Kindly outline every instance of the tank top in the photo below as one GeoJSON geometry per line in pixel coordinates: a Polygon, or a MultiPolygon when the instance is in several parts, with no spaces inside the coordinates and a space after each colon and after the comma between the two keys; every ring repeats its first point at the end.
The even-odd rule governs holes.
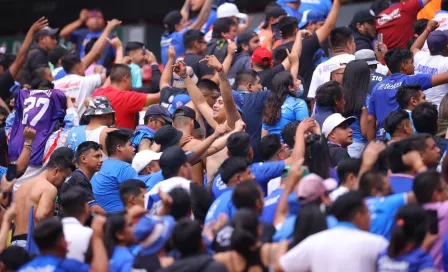
{"type": "MultiPolygon", "coordinates": [[[[93,130],[85,130],[86,140],[87,141],[91,141],[101,144],[100,138],[102,130],[105,128],[107,128],[107,126],[101,126],[93,130]]],[[[104,160],[108,158],[102,151],[103,155],[103,160],[104,160]]]]}

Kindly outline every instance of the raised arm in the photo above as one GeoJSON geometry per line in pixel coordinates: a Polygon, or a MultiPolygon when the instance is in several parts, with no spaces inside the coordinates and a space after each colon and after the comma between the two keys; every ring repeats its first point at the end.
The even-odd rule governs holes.
{"type": "Polygon", "coordinates": [[[11,65],[9,68],[9,71],[12,77],[15,79],[17,78],[19,72],[27,57],[29,48],[33,40],[34,34],[38,32],[43,28],[47,26],[48,26],[48,20],[44,17],[42,17],[32,25],[27,33],[27,34],[18,52],[15,60],[11,65]]]}
{"type": "Polygon", "coordinates": [[[317,122],[314,119],[310,118],[305,118],[307,119],[302,120],[297,128],[295,136],[295,141],[293,151],[290,157],[285,160],[285,165],[292,165],[292,164],[300,159],[304,158],[305,154],[305,134],[309,132],[320,134],[320,129],[317,122]]]}
{"type": "Polygon", "coordinates": [[[215,141],[225,134],[230,131],[230,128],[226,125],[221,124],[216,127],[214,133],[189,150],[190,151],[195,152],[198,157],[206,157],[212,155],[212,150],[209,151],[209,149],[215,141]]]}
{"type": "Polygon", "coordinates": [[[105,272],[109,271],[109,260],[105,246],[104,241],[104,226],[106,222],[106,217],[101,215],[97,215],[93,218],[92,225],[93,233],[91,242],[93,254],[91,265],[91,270],[89,271],[96,272],[105,272]]]}
{"type": "Polygon", "coordinates": [[[88,18],[88,10],[86,9],[81,10],[81,11],[78,19],[64,27],[60,32],[60,36],[66,40],[69,41],[70,39],[70,35],[76,30],[82,26],[88,18]]]}
{"type": "Polygon", "coordinates": [[[438,25],[438,22],[433,20],[432,20],[430,21],[429,21],[426,28],[423,32],[416,40],[412,45],[410,49],[414,56],[419,52],[420,52],[424,44],[430,33],[436,29],[437,29],[438,25]]]}
{"type": "Polygon", "coordinates": [[[367,120],[367,137],[368,141],[371,141],[375,139],[376,137],[376,117],[372,115],[368,115],[367,120]]]}
{"type": "Polygon", "coordinates": [[[338,16],[340,8],[340,0],[334,0],[333,3],[332,7],[328,16],[325,21],[324,25],[316,31],[316,34],[320,43],[323,43],[328,37],[331,31],[335,26],[338,19],[338,16]]]}
{"type": "Polygon", "coordinates": [[[362,155],[362,163],[360,169],[358,173],[357,184],[355,185],[355,189],[359,188],[358,187],[359,181],[363,174],[371,170],[374,165],[376,162],[380,153],[384,150],[385,150],[386,146],[382,141],[378,141],[376,140],[370,142],[365,149],[362,155]]]}
{"type": "Polygon", "coordinates": [[[192,23],[189,27],[189,29],[195,29],[200,30],[205,23],[208,19],[210,15],[212,7],[212,0],[205,0],[205,1],[199,14],[196,21],[192,23]]]}
{"type": "Polygon", "coordinates": [[[182,17],[186,20],[188,21],[190,6],[190,0],[185,0],[184,4],[180,12],[181,12],[182,17]]]}
{"type": "Polygon", "coordinates": [[[115,37],[111,39],[110,40],[107,36],[106,38],[109,44],[115,49],[116,53],[116,55],[114,63],[117,64],[122,64],[124,63],[124,59],[123,46],[121,40],[120,41],[119,37],[115,37]]]}
{"type": "Polygon", "coordinates": [[[104,49],[108,42],[108,40],[107,40],[111,33],[115,28],[121,24],[121,21],[117,20],[118,19],[114,19],[112,20],[107,22],[107,26],[106,27],[97,41],[96,41],[91,50],[82,60],[85,69],[86,69],[94,62],[95,58],[96,58],[101,55],[104,49]]]}
{"type": "Polygon", "coordinates": [[[245,124],[240,118],[235,124],[235,129],[229,133],[225,135],[214,141],[212,145],[209,148],[204,155],[204,157],[207,157],[212,155],[220,151],[226,147],[228,137],[234,133],[236,132],[240,132],[245,130],[245,124]]]}
{"type": "Polygon", "coordinates": [[[160,86],[159,84],[160,90],[161,90],[166,87],[169,87],[171,81],[173,69],[172,67],[174,64],[176,54],[175,50],[173,46],[170,46],[168,50],[168,61],[165,66],[160,79],[160,86]]]}
{"type": "Polygon", "coordinates": [[[33,147],[32,145],[34,141],[36,135],[36,131],[33,129],[29,127],[25,127],[24,132],[23,131],[25,141],[24,144],[22,151],[19,157],[16,162],[17,170],[17,174],[16,172],[17,177],[18,177],[22,176],[25,172],[29,164],[33,147]]]}

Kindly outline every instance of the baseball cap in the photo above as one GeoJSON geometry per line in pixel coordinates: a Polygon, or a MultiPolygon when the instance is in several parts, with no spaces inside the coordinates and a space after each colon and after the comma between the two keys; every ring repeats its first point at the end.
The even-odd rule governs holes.
{"type": "Polygon", "coordinates": [[[88,105],[85,113],[83,114],[86,116],[92,116],[103,115],[111,113],[115,113],[114,109],[113,109],[109,99],[107,97],[103,96],[96,96],[89,100],[89,104],[88,105]]]}
{"type": "Polygon", "coordinates": [[[159,116],[169,123],[172,123],[172,119],[169,112],[163,107],[160,105],[153,105],[149,106],[145,113],[144,119],[145,118],[147,118],[149,116],[159,116]]]}
{"type": "Polygon", "coordinates": [[[242,108],[244,104],[244,100],[242,95],[236,91],[234,90],[232,90],[232,93],[233,99],[236,105],[237,109],[241,114],[242,112],[242,108]]]}
{"type": "MultiPolygon", "coordinates": [[[[176,88],[185,89],[187,88],[181,79],[180,76],[173,72],[173,81],[172,86],[176,88]]],[[[191,78],[194,84],[197,84],[198,80],[198,78],[194,72],[192,68],[193,67],[187,66],[186,70],[186,74],[191,78]]]]}
{"type": "Polygon", "coordinates": [[[59,32],[59,28],[51,28],[47,26],[42,29],[34,35],[34,39],[37,39],[43,36],[56,36],[58,33],[59,32]]]}
{"type": "Polygon", "coordinates": [[[334,62],[332,64],[330,61],[328,68],[330,73],[331,73],[347,66],[346,65],[345,63],[334,62]]]}
{"type": "Polygon", "coordinates": [[[285,10],[283,8],[279,7],[274,7],[270,9],[266,12],[266,19],[264,20],[268,21],[272,18],[277,18],[281,16],[286,16],[287,14],[285,10]]]}
{"type": "Polygon", "coordinates": [[[356,117],[352,116],[345,118],[339,113],[335,113],[327,117],[327,118],[324,122],[322,128],[322,132],[324,136],[328,138],[329,134],[337,127],[346,122],[350,125],[356,121],[356,117]]]}
{"type": "Polygon", "coordinates": [[[184,134],[180,131],[171,126],[163,126],[163,127],[157,130],[154,136],[154,140],[157,144],[161,145],[161,150],[159,151],[163,152],[166,148],[177,145],[184,134]]]}
{"type": "Polygon", "coordinates": [[[140,218],[135,227],[133,235],[135,239],[139,242],[141,247],[140,252],[141,255],[152,255],[158,252],[165,244],[170,238],[175,225],[175,219],[171,216],[167,216],[159,217],[146,215],[140,218]]]}
{"type": "Polygon", "coordinates": [[[239,12],[238,8],[235,4],[231,3],[224,3],[217,8],[217,18],[234,17],[242,17],[242,13],[239,12]]]}
{"type": "Polygon", "coordinates": [[[325,21],[326,19],[326,18],[325,14],[315,10],[307,10],[303,12],[302,19],[299,24],[299,28],[301,29],[305,27],[308,23],[312,22],[316,22],[325,21]]]}
{"type": "Polygon", "coordinates": [[[172,104],[169,110],[172,115],[176,109],[185,105],[191,101],[191,97],[187,94],[179,94],[173,97],[172,104]]]}
{"type": "Polygon", "coordinates": [[[273,57],[272,52],[267,49],[268,48],[261,47],[259,48],[258,48],[254,51],[252,56],[251,61],[257,64],[264,65],[271,64],[272,62],[273,57]]]}
{"type": "Polygon", "coordinates": [[[160,160],[162,153],[158,153],[151,150],[146,149],[137,153],[134,157],[132,162],[132,166],[136,171],[138,173],[142,171],[150,162],[160,160]]]}
{"type": "Polygon", "coordinates": [[[296,192],[297,196],[301,201],[301,203],[306,203],[311,202],[316,200],[327,192],[334,190],[338,185],[337,181],[331,178],[327,179],[323,179],[319,176],[313,173],[312,173],[302,178],[297,188],[296,192]]]}
{"type": "Polygon", "coordinates": [[[181,147],[177,146],[172,146],[168,148],[167,147],[164,151],[161,156],[159,161],[159,165],[162,170],[165,169],[178,168],[188,161],[192,159],[195,154],[194,152],[181,150],[181,147]]]}
{"type": "Polygon", "coordinates": [[[356,25],[358,23],[363,23],[367,21],[371,21],[379,18],[379,16],[376,16],[374,12],[368,9],[362,9],[360,10],[359,10],[355,13],[351,22],[352,25],[356,25]]]}
{"type": "Polygon", "coordinates": [[[389,7],[390,3],[389,1],[385,0],[376,0],[371,4],[370,9],[375,15],[378,15],[383,11],[389,7]]]}
{"type": "Polygon", "coordinates": [[[299,0],[283,0],[283,3],[295,3],[301,1],[299,0]]]}
{"type": "Polygon", "coordinates": [[[431,54],[436,54],[442,52],[444,48],[448,45],[448,31],[446,30],[440,31],[442,30],[437,30],[435,31],[430,33],[427,39],[428,49],[430,50],[431,54]]]}
{"type": "Polygon", "coordinates": [[[196,129],[200,128],[200,126],[198,122],[196,120],[196,112],[192,109],[186,106],[183,106],[176,109],[173,114],[173,121],[176,117],[185,116],[183,117],[188,117],[194,120],[194,129],[196,129]]]}
{"type": "Polygon", "coordinates": [[[237,47],[239,48],[244,44],[248,44],[251,39],[258,35],[255,32],[251,31],[247,31],[238,35],[236,41],[237,47]]]}
{"type": "Polygon", "coordinates": [[[368,65],[374,65],[379,64],[379,63],[376,58],[374,51],[370,49],[362,49],[355,52],[355,59],[358,60],[364,60],[366,61],[368,65]]]}

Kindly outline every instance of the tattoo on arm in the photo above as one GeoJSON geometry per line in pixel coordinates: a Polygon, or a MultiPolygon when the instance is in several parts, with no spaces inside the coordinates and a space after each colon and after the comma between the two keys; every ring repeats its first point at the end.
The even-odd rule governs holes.
{"type": "Polygon", "coordinates": [[[218,73],[220,81],[221,84],[225,84],[230,90],[231,88],[231,87],[227,74],[223,71],[222,71],[218,73]]]}

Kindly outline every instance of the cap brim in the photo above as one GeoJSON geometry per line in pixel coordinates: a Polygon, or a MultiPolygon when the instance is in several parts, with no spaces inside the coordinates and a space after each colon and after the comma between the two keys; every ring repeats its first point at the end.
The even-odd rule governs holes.
{"type": "Polygon", "coordinates": [[[349,116],[351,117],[348,117],[342,122],[337,126],[340,126],[341,124],[348,123],[348,125],[350,125],[354,123],[355,121],[356,123],[357,118],[353,116],[349,116]]]}
{"type": "Polygon", "coordinates": [[[366,61],[368,65],[376,65],[381,63],[376,60],[371,60],[373,61],[366,61]]]}

